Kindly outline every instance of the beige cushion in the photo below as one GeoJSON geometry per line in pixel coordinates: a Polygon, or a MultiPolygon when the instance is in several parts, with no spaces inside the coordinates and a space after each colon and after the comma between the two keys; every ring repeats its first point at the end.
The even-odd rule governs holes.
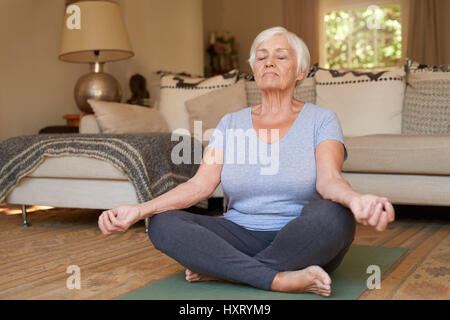
{"type": "Polygon", "coordinates": [[[348,160],[344,163],[343,172],[349,172],[384,173],[421,174],[450,175],[450,134],[422,135],[408,135],[404,134],[400,135],[380,134],[382,135],[372,135],[357,137],[343,138],[348,152],[348,160]]]}
{"type": "Polygon", "coordinates": [[[101,133],[101,130],[96,119],[94,114],[83,114],[80,120],[79,127],[79,133],[82,134],[94,134],[101,133]]]}
{"type": "Polygon", "coordinates": [[[244,80],[240,80],[236,84],[226,88],[213,91],[208,93],[186,101],[185,104],[189,114],[190,128],[191,135],[194,135],[194,121],[201,121],[202,127],[201,136],[196,138],[202,138],[206,130],[216,128],[222,117],[227,114],[240,110],[247,107],[247,100],[244,80]]]}
{"type": "Polygon", "coordinates": [[[404,70],[399,68],[383,72],[366,72],[330,70],[319,68],[315,75],[316,83],[316,104],[335,111],[341,123],[344,136],[349,137],[373,134],[401,134],[402,109],[405,87],[404,70]]]}
{"type": "Polygon", "coordinates": [[[386,197],[393,203],[398,204],[431,205],[435,205],[450,206],[450,176],[444,176],[423,175],[411,174],[391,174],[369,173],[344,173],[343,174],[344,179],[350,183],[353,189],[363,194],[373,194],[386,197]]]}
{"type": "Polygon", "coordinates": [[[150,97],[151,98],[153,102],[153,106],[156,107],[156,104],[159,104],[160,96],[160,84],[162,75],[159,74],[155,72],[151,72],[149,75],[148,80],[149,89],[150,97]]]}
{"type": "Polygon", "coordinates": [[[89,99],[88,101],[94,111],[96,119],[103,133],[138,133],[161,132],[170,132],[167,123],[159,111],[155,109],[134,105],[113,102],[99,101],[89,99]]]}
{"type": "Polygon", "coordinates": [[[186,101],[215,90],[221,89],[232,85],[236,83],[239,74],[238,70],[233,70],[225,74],[216,76],[209,78],[201,78],[170,74],[164,75],[161,79],[160,101],[158,107],[161,113],[165,118],[171,131],[182,129],[189,131],[189,115],[185,105],[186,101]]]}

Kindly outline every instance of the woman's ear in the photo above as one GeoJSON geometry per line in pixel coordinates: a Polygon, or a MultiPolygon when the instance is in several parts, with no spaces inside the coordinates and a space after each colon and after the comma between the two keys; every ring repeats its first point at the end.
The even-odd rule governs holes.
{"type": "Polygon", "coordinates": [[[303,80],[306,76],[307,75],[307,71],[303,71],[305,72],[300,72],[297,77],[296,80],[299,81],[303,80]]]}

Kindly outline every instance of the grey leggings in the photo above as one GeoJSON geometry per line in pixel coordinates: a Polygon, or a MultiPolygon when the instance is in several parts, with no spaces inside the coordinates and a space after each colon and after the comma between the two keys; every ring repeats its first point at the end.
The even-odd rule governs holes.
{"type": "Polygon", "coordinates": [[[354,239],[355,229],[355,221],[350,210],[337,203],[327,200],[316,200],[303,207],[301,215],[291,221],[279,231],[250,231],[222,217],[216,217],[194,214],[180,210],[167,211],[151,217],[148,231],[149,237],[155,248],[161,251],[192,271],[217,278],[250,285],[259,289],[269,290],[274,277],[279,271],[300,270],[312,265],[320,265],[326,272],[331,272],[339,266],[354,239]]]}

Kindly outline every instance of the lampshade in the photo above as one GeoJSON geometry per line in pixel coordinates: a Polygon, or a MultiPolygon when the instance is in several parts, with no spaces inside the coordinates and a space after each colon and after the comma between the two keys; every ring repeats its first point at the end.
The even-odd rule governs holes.
{"type": "Polygon", "coordinates": [[[134,55],[124,22],[119,4],[109,1],[80,1],[72,4],[78,6],[80,10],[78,10],[80,19],[79,28],[69,29],[65,22],[72,14],[66,12],[59,57],[62,61],[83,63],[90,62],[102,62],[115,61],[129,58],[134,55]],[[97,50],[98,56],[94,55],[97,50]]]}

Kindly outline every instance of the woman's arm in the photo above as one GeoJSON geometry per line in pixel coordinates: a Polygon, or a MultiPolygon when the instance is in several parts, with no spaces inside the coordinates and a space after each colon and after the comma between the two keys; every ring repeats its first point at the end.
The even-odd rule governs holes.
{"type": "Polygon", "coordinates": [[[343,177],[341,173],[344,160],[344,147],[339,141],[331,140],[325,140],[317,146],[315,155],[316,161],[316,177],[317,175],[316,186],[317,192],[325,199],[337,202],[349,208],[352,198],[361,194],[352,189],[350,185],[343,177]]]}
{"type": "Polygon", "coordinates": [[[190,207],[207,198],[213,193],[219,184],[223,164],[223,152],[215,148],[208,148],[196,173],[191,179],[186,182],[181,184],[169,191],[147,202],[138,205],[141,212],[141,219],[163,212],[170,210],[176,210],[190,207]],[[216,161],[208,161],[214,157],[218,157],[216,161]]]}
{"type": "Polygon", "coordinates": [[[215,148],[208,148],[196,173],[191,179],[186,182],[181,184],[167,192],[147,202],[135,205],[126,205],[105,211],[100,216],[98,222],[99,227],[103,234],[108,234],[126,231],[131,225],[140,220],[165,211],[181,209],[189,207],[209,197],[214,191],[220,182],[220,178],[223,165],[223,152],[215,148]]]}
{"type": "Polygon", "coordinates": [[[394,208],[387,198],[369,194],[363,195],[354,190],[341,174],[344,160],[344,147],[341,142],[333,140],[325,140],[317,146],[315,154],[317,175],[316,186],[317,192],[325,199],[337,202],[350,209],[354,215],[356,221],[365,225],[369,225],[373,226],[379,231],[384,231],[388,223],[394,221],[394,208]]]}

